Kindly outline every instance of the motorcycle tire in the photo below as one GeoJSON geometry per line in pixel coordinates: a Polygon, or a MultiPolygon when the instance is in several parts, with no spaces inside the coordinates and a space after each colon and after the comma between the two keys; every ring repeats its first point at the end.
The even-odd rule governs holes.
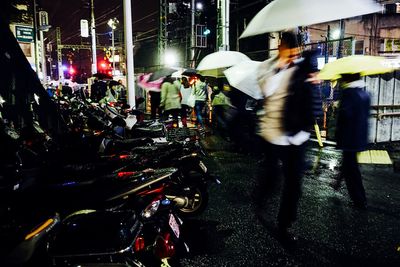
{"type": "Polygon", "coordinates": [[[190,194],[186,195],[190,203],[190,206],[181,208],[177,210],[178,215],[185,218],[194,217],[200,215],[206,208],[208,204],[209,198],[209,196],[208,191],[206,187],[194,187],[190,188],[190,194]]]}

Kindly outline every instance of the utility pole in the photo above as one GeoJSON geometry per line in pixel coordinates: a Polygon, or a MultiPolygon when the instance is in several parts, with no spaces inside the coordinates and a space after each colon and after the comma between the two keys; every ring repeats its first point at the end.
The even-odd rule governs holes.
{"type": "Polygon", "coordinates": [[[229,41],[229,30],[230,8],[230,0],[218,0],[217,4],[218,14],[218,24],[217,29],[218,27],[217,42],[217,47],[219,47],[219,50],[223,50],[228,51],[230,50],[229,41]]]}
{"type": "Polygon", "coordinates": [[[62,59],[61,42],[61,34],[60,27],[56,27],[56,35],[57,53],[57,59],[58,73],[59,81],[61,81],[64,79],[64,75],[62,65],[62,59]]]}
{"type": "Polygon", "coordinates": [[[327,28],[327,35],[325,37],[325,64],[328,63],[329,59],[329,49],[330,33],[330,25],[328,25],[327,28]]]}
{"type": "Polygon", "coordinates": [[[190,64],[192,68],[195,68],[195,49],[196,43],[195,23],[195,15],[196,9],[195,4],[195,0],[192,0],[191,3],[191,49],[190,64]]]}
{"type": "Polygon", "coordinates": [[[111,35],[112,39],[112,75],[115,75],[115,44],[114,35],[116,27],[119,22],[117,18],[112,18],[114,19],[110,19],[107,24],[111,28],[112,32],[111,31],[112,37],[111,35]]]}
{"type": "Polygon", "coordinates": [[[114,77],[115,73],[115,51],[114,36],[114,28],[112,28],[112,60],[113,58],[112,65],[112,74],[114,77]]]}
{"type": "Polygon", "coordinates": [[[158,37],[158,54],[159,64],[160,66],[164,65],[164,58],[167,42],[167,0],[160,0],[160,6],[159,4],[160,12],[159,32],[158,37]]]}
{"type": "Polygon", "coordinates": [[[35,62],[36,72],[38,74],[40,69],[39,67],[38,52],[37,29],[37,19],[36,0],[33,0],[33,10],[34,28],[34,37],[35,59],[34,58],[35,62]]]}
{"type": "Polygon", "coordinates": [[[94,6],[94,0],[91,0],[91,26],[92,44],[92,74],[98,73],[97,72],[97,60],[96,37],[95,25],[94,6]]]}
{"type": "Polygon", "coordinates": [[[44,34],[45,30],[47,32],[51,26],[49,25],[48,18],[48,13],[45,11],[41,11],[37,14],[39,14],[39,32],[40,36],[41,56],[41,64],[42,82],[45,83],[47,82],[47,70],[46,51],[46,47],[44,41],[44,34]]]}
{"type": "Polygon", "coordinates": [[[46,83],[47,79],[47,69],[46,58],[45,53],[46,55],[46,49],[44,43],[44,37],[43,30],[39,30],[40,37],[41,55],[41,69],[43,78],[42,79],[43,84],[46,83]]]}
{"type": "Polygon", "coordinates": [[[128,103],[132,109],[136,108],[135,98],[134,69],[134,62],[133,45],[132,22],[132,15],[131,0],[124,0],[123,3],[124,11],[125,45],[125,51],[127,63],[126,66],[126,75],[127,85],[126,83],[128,94],[128,103]]]}
{"type": "Polygon", "coordinates": [[[337,55],[338,60],[339,58],[343,57],[343,51],[344,39],[343,41],[345,34],[345,24],[343,19],[341,19],[339,23],[340,33],[340,38],[338,46],[337,55]]]}

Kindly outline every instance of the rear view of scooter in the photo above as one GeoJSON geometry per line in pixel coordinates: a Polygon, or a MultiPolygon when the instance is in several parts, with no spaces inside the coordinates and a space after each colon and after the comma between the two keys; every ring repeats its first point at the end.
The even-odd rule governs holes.
{"type": "Polygon", "coordinates": [[[72,214],[62,221],[58,230],[50,239],[48,244],[51,266],[159,266],[167,261],[173,261],[177,253],[177,246],[186,247],[180,235],[180,229],[182,222],[174,213],[172,203],[161,195],[156,197],[139,213],[132,210],[106,211],[84,210],[72,214]]]}

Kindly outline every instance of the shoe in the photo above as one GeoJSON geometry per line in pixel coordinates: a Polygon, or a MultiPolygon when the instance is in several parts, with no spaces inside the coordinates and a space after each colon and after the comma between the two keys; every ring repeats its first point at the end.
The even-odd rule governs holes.
{"type": "Polygon", "coordinates": [[[282,227],[278,227],[277,234],[277,238],[278,240],[284,248],[291,249],[295,248],[296,245],[298,240],[297,236],[290,232],[288,228],[282,227]]]}
{"type": "Polygon", "coordinates": [[[356,201],[354,203],[353,201],[353,206],[358,209],[363,210],[367,210],[368,206],[366,201],[360,201],[362,202],[356,201]]]}
{"type": "Polygon", "coordinates": [[[332,182],[328,185],[332,188],[333,188],[334,191],[339,191],[339,190],[341,187],[341,180],[336,180],[332,182]]]}

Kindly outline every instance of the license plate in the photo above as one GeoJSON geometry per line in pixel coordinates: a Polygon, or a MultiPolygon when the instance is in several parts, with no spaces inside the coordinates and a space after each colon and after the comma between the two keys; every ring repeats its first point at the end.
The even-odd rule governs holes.
{"type": "Polygon", "coordinates": [[[205,173],[207,173],[207,168],[203,162],[201,161],[200,160],[199,165],[204,172],[205,173]]]}
{"type": "Polygon", "coordinates": [[[169,217],[169,224],[172,230],[176,236],[178,239],[180,235],[180,231],[179,226],[173,214],[170,214],[169,217]]]}
{"type": "Polygon", "coordinates": [[[136,124],[137,120],[136,116],[132,115],[128,115],[126,119],[125,120],[126,124],[126,128],[130,130],[131,130],[134,125],[136,124]]]}

